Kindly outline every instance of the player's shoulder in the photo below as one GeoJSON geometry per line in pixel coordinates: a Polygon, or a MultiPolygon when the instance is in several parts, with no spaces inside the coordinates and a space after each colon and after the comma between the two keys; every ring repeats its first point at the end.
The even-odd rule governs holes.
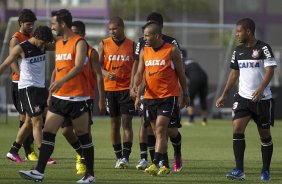
{"type": "Polygon", "coordinates": [[[269,47],[270,47],[269,44],[266,43],[260,40],[257,40],[256,47],[262,48],[266,46],[269,47]]]}

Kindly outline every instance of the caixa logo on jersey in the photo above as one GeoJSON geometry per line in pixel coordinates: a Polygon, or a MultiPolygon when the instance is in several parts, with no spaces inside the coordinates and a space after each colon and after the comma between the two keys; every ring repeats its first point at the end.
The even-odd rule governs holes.
{"type": "Polygon", "coordinates": [[[260,63],[258,62],[253,62],[247,61],[249,62],[240,62],[239,64],[239,68],[256,68],[260,67],[260,63]]]}

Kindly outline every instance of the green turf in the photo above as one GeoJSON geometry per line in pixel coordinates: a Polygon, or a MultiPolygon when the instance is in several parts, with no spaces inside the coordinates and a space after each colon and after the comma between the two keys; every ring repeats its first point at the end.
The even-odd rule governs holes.
{"type": "MultiPolygon", "coordinates": [[[[184,126],[181,130],[183,140],[182,145],[182,150],[184,165],[183,171],[178,174],[172,174],[168,176],[158,177],[153,177],[136,170],[135,166],[139,158],[139,146],[137,136],[139,124],[138,119],[134,119],[134,142],[132,152],[130,159],[130,168],[126,170],[122,170],[114,169],[115,160],[109,134],[109,118],[100,119],[96,118],[92,129],[95,147],[95,163],[96,183],[140,184],[157,184],[161,183],[178,184],[194,183],[207,184],[209,183],[214,184],[237,183],[234,181],[228,181],[224,175],[234,167],[234,162],[232,146],[232,128],[230,120],[210,120],[208,126],[204,127],[197,123],[193,126],[184,126]]],[[[21,179],[17,171],[23,169],[26,170],[36,165],[34,162],[16,163],[7,160],[5,156],[16,135],[18,124],[15,120],[10,120],[9,124],[0,123],[0,184],[17,184],[32,183],[32,182],[21,179]]],[[[56,145],[54,153],[52,157],[58,162],[57,165],[47,166],[45,176],[44,183],[73,183],[82,177],[76,175],[74,159],[75,153],[62,136],[59,131],[56,140],[56,145]]],[[[246,140],[245,165],[246,181],[243,183],[254,184],[260,183],[261,158],[259,137],[255,126],[252,121],[246,130],[246,140]]],[[[272,130],[272,134],[274,145],[274,151],[271,168],[271,183],[275,184],[282,183],[282,166],[281,162],[282,158],[282,122],[277,120],[275,126],[272,130]]],[[[172,158],[172,148],[169,142],[169,158],[172,158]]],[[[173,166],[173,160],[170,160],[170,165],[173,166]]],[[[19,152],[23,157],[23,150],[19,152]]]]}

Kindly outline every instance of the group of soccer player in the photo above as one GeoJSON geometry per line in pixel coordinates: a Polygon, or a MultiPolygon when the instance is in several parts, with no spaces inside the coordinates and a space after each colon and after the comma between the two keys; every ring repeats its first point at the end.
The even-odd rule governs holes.
{"type": "MultiPolygon", "coordinates": [[[[9,56],[0,66],[0,73],[11,65],[13,72],[13,101],[20,114],[20,127],[15,141],[6,157],[17,162],[23,162],[18,153],[19,149],[24,145],[27,160],[37,161],[37,166],[32,170],[18,172],[23,178],[35,181],[43,181],[46,165],[57,163],[50,157],[54,149],[56,133],[60,127],[63,134],[77,153],[76,174],[84,174],[83,178],[76,183],[90,183],[95,182],[94,166],[94,150],[91,133],[93,102],[95,98],[94,89],[97,85],[99,93],[99,108],[101,114],[108,113],[111,123],[111,139],[114,152],[116,157],[115,168],[122,169],[128,168],[133,139],[132,118],[138,109],[141,123],[139,132],[140,160],[135,167],[139,170],[143,170],[150,175],[166,175],[171,173],[168,156],[168,136],[174,148],[174,173],[182,170],[181,135],[177,128],[181,128],[180,117],[180,108],[189,106],[189,97],[181,53],[177,41],[172,37],[162,34],[163,18],[161,14],[154,12],[148,15],[147,22],[142,28],[144,36],[139,39],[137,44],[125,36],[123,19],[119,17],[112,17],[108,24],[109,37],[104,39],[99,43],[98,52],[87,43],[84,38],[86,32],[84,23],[80,21],[72,21],[72,15],[68,10],[64,9],[52,12],[51,27],[41,26],[32,31],[36,17],[32,11],[26,9],[21,12],[19,19],[20,31],[13,35],[10,42],[9,56]],[[45,74],[46,50],[55,50],[55,65],[50,82],[49,92],[45,85],[45,74]],[[39,151],[39,158],[35,153],[32,143],[33,137],[39,151]],[[147,149],[149,150],[152,164],[148,162],[147,149]],[[123,129],[122,139],[120,132],[121,125],[123,129]],[[51,29],[57,34],[54,36],[51,29]]],[[[239,47],[239,55],[235,51],[231,63],[232,70],[223,94],[217,101],[216,106],[222,107],[227,93],[239,75],[243,75],[241,62],[250,58],[237,59],[246,56],[252,51],[247,47],[256,48],[251,54],[252,59],[258,60],[257,72],[260,76],[262,84],[252,84],[251,88],[242,81],[246,80],[240,77],[238,98],[242,98],[234,102],[233,110],[235,114],[233,118],[234,132],[233,140],[236,163],[236,167],[226,178],[244,180],[245,176],[243,170],[243,162],[245,146],[244,137],[244,131],[248,121],[252,118],[256,121],[262,142],[263,167],[261,180],[269,181],[269,169],[273,146],[270,133],[271,114],[258,114],[266,109],[271,109],[272,99],[269,84],[276,62],[269,46],[253,38],[252,20],[248,19],[237,22],[237,36],[243,44],[250,44],[243,48],[239,47]],[[248,101],[250,95],[252,103],[248,101]],[[240,31],[246,33],[241,35],[240,31]]]]}

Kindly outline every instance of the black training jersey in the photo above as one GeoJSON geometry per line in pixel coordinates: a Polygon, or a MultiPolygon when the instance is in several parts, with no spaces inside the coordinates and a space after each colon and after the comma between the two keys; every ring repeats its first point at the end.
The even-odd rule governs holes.
{"type": "Polygon", "coordinates": [[[29,41],[25,41],[19,44],[24,52],[24,58],[20,59],[19,59],[20,79],[18,84],[18,88],[20,89],[25,88],[31,86],[35,87],[44,88],[45,86],[45,65],[46,59],[45,50],[43,50],[30,43],[29,41]]]}
{"type": "Polygon", "coordinates": [[[194,59],[190,58],[184,60],[185,73],[186,77],[190,80],[203,79],[207,78],[207,74],[206,73],[202,68],[194,59]]]}
{"type": "MultiPolygon", "coordinates": [[[[239,83],[239,92],[240,96],[248,99],[252,99],[252,95],[258,88],[262,82],[264,78],[265,72],[265,67],[273,66],[276,67],[277,63],[274,57],[271,47],[267,44],[261,41],[257,40],[257,43],[252,47],[247,47],[243,44],[236,47],[233,53],[230,65],[230,68],[237,70],[240,70],[239,83]]],[[[263,100],[272,98],[270,87],[270,83],[264,90],[264,95],[263,100]]]]}
{"type": "MultiPolygon", "coordinates": [[[[144,37],[140,37],[138,40],[138,42],[135,49],[134,58],[135,60],[139,61],[139,55],[141,50],[145,45],[146,47],[146,42],[144,41],[144,37]]],[[[178,47],[180,50],[180,47],[176,39],[172,37],[166,35],[162,35],[162,39],[163,39],[165,43],[171,43],[178,47]]]]}

